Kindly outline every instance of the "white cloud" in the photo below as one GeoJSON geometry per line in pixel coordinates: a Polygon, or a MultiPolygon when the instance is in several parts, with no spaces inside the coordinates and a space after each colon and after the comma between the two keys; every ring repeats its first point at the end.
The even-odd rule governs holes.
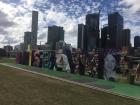
{"type": "MultiPolygon", "coordinates": [[[[44,40],[46,30],[47,26],[51,24],[49,23],[52,22],[51,25],[56,25],[64,27],[65,33],[65,41],[69,43],[71,43],[76,46],[77,38],[77,28],[78,23],[85,23],[85,17],[84,15],[78,18],[77,19],[73,17],[73,18],[68,17],[66,11],[65,13],[62,11],[59,12],[53,11],[58,9],[56,9],[56,5],[52,4],[51,3],[51,8],[50,10],[46,10],[44,13],[40,11],[39,12],[39,26],[38,35],[39,39],[38,41],[44,40]]],[[[8,32],[13,36],[15,36],[21,40],[22,40],[25,31],[30,31],[31,21],[31,12],[33,9],[38,10],[39,10],[39,8],[35,8],[34,5],[45,5],[42,3],[47,3],[48,0],[21,0],[20,4],[18,5],[13,5],[9,3],[9,4],[2,2],[0,2],[2,6],[1,5],[0,9],[4,10],[2,11],[7,14],[12,21],[17,23],[17,25],[13,27],[9,28],[8,27],[8,32]]],[[[74,3],[71,7],[67,6],[68,9],[69,7],[69,11],[71,10],[74,14],[75,10],[72,8],[76,8],[77,10],[76,15],[80,13],[82,8],[81,9],[78,5],[74,5],[74,3]]],[[[62,1],[62,5],[58,5],[62,8],[63,11],[65,5],[62,1]]],[[[87,8],[87,9],[91,7],[87,6],[82,2],[83,6],[87,8]]],[[[93,5],[97,7],[99,6],[97,5],[93,5]]]]}
{"type": "Polygon", "coordinates": [[[121,0],[120,4],[122,4],[129,7],[129,12],[136,13],[134,12],[140,11],[140,0],[121,0]]]}
{"type": "MultiPolygon", "coordinates": [[[[14,17],[18,11],[18,10],[15,5],[10,4],[6,3],[4,3],[0,1],[0,10],[4,12],[6,14],[11,18],[14,18],[14,17]]],[[[11,20],[12,20],[13,19],[11,19],[11,20]]]]}
{"type": "Polygon", "coordinates": [[[52,21],[56,21],[58,23],[55,23],[59,25],[64,23],[67,19],[64,13],[56,12],[52,11],[48,11],[48,13],[47,17],[48,21],[51,20],[52,21]]]}
{"type": "MultiPolygon", "coordinates": [[[[92,2],[90,5],[85,3],[85,1],[77,1],[81,4],[77,4],[71,3],[68,5],[67,6],[64,2],[64,0],[59,1],[58,0],[59,4],[51,3],[54,1],[42,0],[20,0],[22,1],[18,4],[15,4],[4,2],[5,0],[0,0],[0,10],[7,15],[7,20],[11,22],[16,23],[17,24],[13,26],[6,29],[2,31],[0,31],[4,33],[8,32],[7,35],[11,34],[11,38],[15,38],[15,35],[17,40],[19,39],[19,44],[22,40],[23,43],[23,36],[25,31],[30,31],[31,29],[31,11],[34,10],[38,10],[39,12],[39,19],[38,42],[42,41],[46,41],[45,35],[47,35],[47,27],[50,25],[56,25],[64,27],[65,33],[65,41],[68,43],[72,43],[73,46],[76,46],[77,42],[77,31],[78,26],[76,26],[80,23],[84,23],[85,25],[85,16],[88,12],[92,13],[97,11],[100,5],[100,3],[98,2],[92,2]],[[52,8],[48,9],[44,9],[50,6],[52,8]],[[41,11],[42,7],[44,11],[41,11]],[[69,12],[71,13],[69,16],[69,12]]],[[[140,21],[139,16],[140,15],[136,13],[140,10],[140,0],[121,0],[120,4],[123,5],[127,6],[127,8],[122,7],[123,9],[123,14],[125,21],[125,27],[128,28],[132,29],[132,35],[134,36],[139,33],[139,30],[140,26],[136,25],[137,22],[140,21]]],[[[107,23],[107,17],[103,16],[101,19],[102,21],[101,23],[102,25],[107,23]]],[[[73,0],[74,3],[77,0],[73,0]]],[[[0,30],[2,30],[1,27],[0,30]]],[[[11,0],[6,0],[9,1],[11,0]]]]}
{"type": "Polygon", "coordinates": [[[129,28],[131,31],[131,42],[133,46],[134,42],[134,38],[136,35],[140,35],[139,28],[140,30],[140,24],[139,26],[140,22],[140,17],[139,19],[140,13],[139,15],[140,9],[140,0],[121,0],[120,4],[119,2],[120,6],[122,6],[122,14],[124,18],[124,28],[129,28]]]}
{"type": "MultiPolygon", "coordinates": [[[[4,31],[8,32],[7,33],[4,38],[6,38],[11,40],[11,38],[15,38],[16,35],[17,40],[20,39],[21,41],[20,37],[23,36],[25,31],[30,30],[31,13],[27,13],[29,12],[25,9],[24,9],[22,5],[20,6],[21,5],[16,6],[9,3],[8,5],[8,3],[0,2],[0,10],[4,13],[6,18],[5,17],[5,21],[1,21],[2,17],[0,20],[0,23],[2,22],[7,24],[2,25],[2,23],[1,25],[6,28],[5,29],[4,31]],[[8,27],[7,29],[5,25],[8,24],[10,24],[10,22],[13,23],[15,23],[14,27],[13,25],[8,25],[8,27]],[[6,37],[9,35],[12,37],[8,38],[6,37]]],[[[6,42],[7,42],[8,45],[8,41],[7,41],[5,41],[4,44],[6,44],[6,42]]],[[[21,42],[20,40],[19,44],[21,42]]]]}
{"type": "MultiPolygon", "coordinates": [[[[71,43],[75,45],[75,42],[77,45],[76,41],[77,41],[75,37],[77,37],[77,29],[78,21],[75,19],[68,17],[67,17],[65,13],[61,12],[48,11],[47,18],[48,22],[53,21],[57,24],[52,24],[54,25],[58,25],[59,27],[59,25],[63,27],[64,27],[65,33],[65,40],[67,43],[71,43]]],[[[80,20],[82,19],[81,17],[80,20]]]]}
{"type": "Polygon", "coordinates": [[[39,30],[38,35],[38,43],[39,45],[41,41],[41,44],[48,42],[47,41],[48,28],[41,28],[43,29],[39,30]]]}

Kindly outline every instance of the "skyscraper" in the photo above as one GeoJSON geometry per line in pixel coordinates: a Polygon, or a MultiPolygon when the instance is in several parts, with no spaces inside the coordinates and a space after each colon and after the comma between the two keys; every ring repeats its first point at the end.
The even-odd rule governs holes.
{"type": "Polygon", "coordinates": [[[50,26],[52,27],[48,27],[48,37],[47,42],[51,47],[51,49],[55,49],[56,46],[56,42],[60,41],[64,41],[64,32],[63,27],[55,26],[50,26]]]}
{"type": "Polygon", "coordinates": [[[123,29],[122,36],[122,47],[130,47],[131,43],[130,45],[130,29],[123,29]]]}
{"type": "Polygon", "coordinates": [[[7,52],[9,52],[13,50],[13,47],[9,45],[5,46],[4,45],[4,50],[7,52]]]}
{"type": "Polygon", "coordinates": [[[90,14],[86,15],[86,35],[85,35],[87,38],[87,50],[90,51],[94,48],[100,47],[99,46],[99,15],[100,17],[99,13],[92,13],[94,14],[90,14]]]}
{"type": "Polygon", "coordinates": [[[38,23],[38,12],[36,11],[32,11],[32,27],[31,31],[32,31],[31,44],[33,49],[36,48],[37,44],[37,37],[38,23]]]}
{"type": "Polygon", "coordinates": [[[24,50],[27,50],[29,43],[31,46],[32,41],[31,43],[32,33],[33,32],[25,32],[24,35],[24,50]]]}
{"type": "Polygon", "coordinates": [[[117,12],[114,13],[108,15],[108,17],[109,32],[110,40],[110,44],[111,46],[109,47],[114,48],[121,48],[122,47],[122,43],[119,42],[122,42],[122,37],[123,23],[123,17],[117,12]]]}
{"type": "Polygon", "coordinates": [[[140,47],[140,36],[135,36],[134,39],[134,47],[140,47]]]}
{"type": "Polygon", "coordinates": [[[109,39],[110,41],[109,32],[108,25],[104,25],[102,29],[101,30],[101,48],[109,48],[109,39]]]}
{"type": "Polygon", "coordinates": [[[85,29],[85,25],[83,24],[78,24],[78,36],[77,41],[78,39],[77,43],[77,47],[81,49],[85,48],[84,47],[84,38],[85,32],[84,34],[85,29]]]}

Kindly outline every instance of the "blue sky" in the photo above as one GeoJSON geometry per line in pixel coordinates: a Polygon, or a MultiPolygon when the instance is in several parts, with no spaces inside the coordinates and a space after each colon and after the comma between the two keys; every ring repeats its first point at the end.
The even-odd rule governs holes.
{"type": "Polygon", "coordinates": [[[77,24],[81,23],[85,23],[85,18],[86,14],[90,13],[94,13],[99,11],[100,8],[101,10],[101,22],[100,26],[102,27],[105,24],[107,24],[107,13],[110,13],[114,11],[118,11],[124,18],[124,28],[130,28],[131,30],[131,41],[133,44],[133,39],[135,35],[140,35],[140,4],[140,0],[0,0],[0,47],[2,47],[7,44],[16,45],[22,42],[23,42],[23,38],[25,30],[26,31],[30,31],[31,29],[31,10],[35,10],[39,11],[39,22],[38,39],[38,43],[42,42],[43,43],[47,41],[47,27],[51,25],[58,25],[64,27],[65,33],[65,40],[67,43],[71,43],[72,45],[76,47],[77,43],[77,24]]]}

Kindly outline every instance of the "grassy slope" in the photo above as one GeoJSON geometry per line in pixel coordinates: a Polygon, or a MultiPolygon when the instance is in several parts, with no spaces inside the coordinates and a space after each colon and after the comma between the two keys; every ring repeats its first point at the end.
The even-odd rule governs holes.
{"type": "Polygon", "coordinates": [[[140,103],[136,101],[130,100],[116,96],[101,92],[95,90],[89,89],[75,85],[60,81],[51,79],[46,77],[41,77],[37,75],[28,73],[21,71],[15,70],[15,69],[3,66],[0,65],[0,105],[139,105],[140,103]]]}

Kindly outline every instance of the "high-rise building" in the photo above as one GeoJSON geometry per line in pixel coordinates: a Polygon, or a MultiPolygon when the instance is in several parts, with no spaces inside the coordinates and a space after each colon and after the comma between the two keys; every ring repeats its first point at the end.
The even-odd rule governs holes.
{"type": "Polygon", "coordinates": [[[104,25],[102,29],[101,30],[101,48],[109,48],[110,43],[109,45],[110,38],[109,35],[109,30],[108,25],[104,25]]]}
{"type": "Polygon", "coordinates": [[[134,39],[134,47],[140,47],[140,36],[135,36],[134,39]]]}
{"type": "Polygon", "coordinates": [[[50,26],[52,27],[48,27],[48,37],[47,42],[51,47],[51,49],[55,49],[56,46],[56,42],[60,41],[64,41],[64,32],[63,27],[55,26],[50,26]]]}
{"type": "Polygon", "coordinates": [[[83,24],[78,24],[78,36],[77,41],[78,39],[77,43],[77,47],[81,49],[85,48],[84,47],[84,41],[85,29],[85,25],[83,24]]]}
{"type": "Polygon", "coordinates": [[[109,32],[110,42],[110,48],[122,48],[122,43],[119,42],[122,42],[122,37],[123,23],[123,17],[117,12],[114,13],[108,15],[108,17],[109,32]]]}
{"type": "Polygon", "coordinates": [[[15,45],[14,50],[15,52],[19,52],[22,51],[20,45],[15,45]]]}
{"type": "Polygon", "coordinates": [[[36,11],[32,11],[32,30],[31,28],[32,35],[31,39],[32,43],[31,41],[32,45],[31,43],[33,49],[35,49],[37,45],[37,37],[38,23],[38,12],[36,11]]]}
{"type": "Polygon", "coordinates": [[[24,51],[25,50],[24,43],[20,43],[21,52],[22,51],[24,51]]]}
{"type": "Polygon", "coordinates": [[[5,46],[4,47],[5,53],[7,57],[10,57],[11,55],[12,50],[13,52],[13,47],[9,45],[5,46]]]}
{"type": "Polygon", "coordinates": [[[9,45],[5,46],[4,45],[4,50],[7,52],[13,51],[13,47],[9,45]]]}
{"type": "Polygon", "coordinates": [[[122,36],[122,47],[130,47],[131,46],[130,41],[130,29],[123,29],[122,36]]]}
{"type": "Polygon", "coordinates": [[[90,14],[86,15],[86,35],[85,36],[87,40],[87,51],[90,51],[95,48],[99,47],[99,18],[100,14],[98,13],[92,13],[94,14],[90,14]]]}
{"type": "Polygon", "coordinates": [[[32,45],[31,39],[32,41],[31,37],[32,39],[32,32],[25,32],[24,35],[24,50],[27,50],[29,44],[32,45]]]}

